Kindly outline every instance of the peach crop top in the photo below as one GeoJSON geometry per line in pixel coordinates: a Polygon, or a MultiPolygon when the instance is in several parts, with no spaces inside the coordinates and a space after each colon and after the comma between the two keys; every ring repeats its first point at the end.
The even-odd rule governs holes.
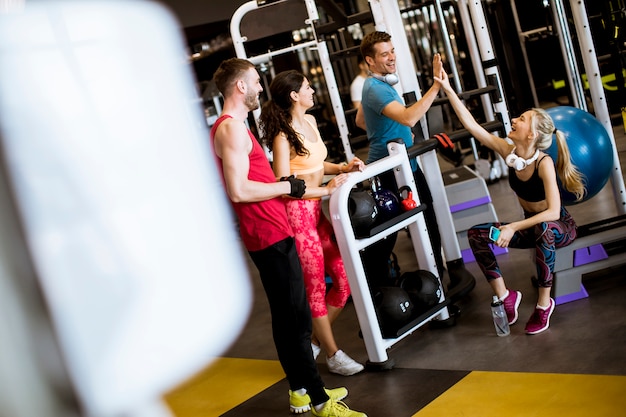
{"type": "Polygon", "coordinates": [[[327,156],[327,149],[316,126],[314,125],[307,119],[307,121],[316,133],[316,141],[314,142],[303,140],[305,148],[309,151],[309,155],[297,155],[292,159],[290,161],[290,170],[291,174],[299,174],[297,175],[309,174],[323,169],[323,164],[327,156]]]}

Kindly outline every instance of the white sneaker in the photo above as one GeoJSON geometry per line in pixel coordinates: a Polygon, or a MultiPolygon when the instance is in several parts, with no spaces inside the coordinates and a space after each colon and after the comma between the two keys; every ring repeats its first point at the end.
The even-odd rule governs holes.
{"type": "Polygon", "coordinates": [[[313,353],[314,360],[316,360],[319,355],[321,351],[321,350],[320,346],[318,346],[313,343],[311,343],[311,346],[313,353]]]}
{"type": "Polygon", "coordinates": [[[360,372],[364,369],[363,365],[357,362],[350,357],[341,350],[339,350],[330,358],[326,358],[327,365],[330,372],[342,375],[347,376],[353,375],[360,372]]]}

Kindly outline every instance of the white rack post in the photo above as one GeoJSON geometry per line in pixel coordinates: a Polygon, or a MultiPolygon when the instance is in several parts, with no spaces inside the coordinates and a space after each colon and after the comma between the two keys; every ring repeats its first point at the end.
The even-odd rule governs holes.
{"type": "Polygon", "coordinates": [[[595,116],[604,126],[611,139],[613,151],[613,169],[611,175],[611,180],[612,188],[618,214],[626,214],[626,192],[616,144],[607,103],[604,93],[599,66],[591,34],[585,5],[583,1],[575,0],[570,0],[570,3],[581,50],[583,63],[587,74],[589,85],[595,116]]]}
{"type": "Polygon", "coordinates": [[[584,89],[578,66],[574,52],[574,48],[564,7],[562,0],[553,0],[551,3],[556,28],[559,33],[559,42],[565,62],[565,67],[568,78],[568,82],[572,96],[573,102],[575,106],[583,110],[587,111],[587,104],[585,98],[584,89]]]}
{"type": "Polygon", "coordinates": [[[511,127],[508,110],[505,99],[503,95],[504,89],[502,85],[501,78],[495,57],[493,45],[486,20],[483,7],[480,1],[472,0],[467,2],[473,24],[482,64],[484,69],[484,73],[487,78],[494,77],[498,91],[502,96],[500,101],[493,103],[494,108],[501,116],[504,127],[504,131],[509,131],[511,127]]]}

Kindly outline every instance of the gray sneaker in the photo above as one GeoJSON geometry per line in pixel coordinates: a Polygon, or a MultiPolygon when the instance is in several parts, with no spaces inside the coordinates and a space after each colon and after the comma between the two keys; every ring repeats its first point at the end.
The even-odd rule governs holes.
{"type": "Polygon", "coordinates": [[[329,371],[333,373],[345,376],[353,375],[360,372],[364,369],[363,365],[357,362],[350,357],[341,350],[339,350],[331,357],[326,359],[329,371]]]}

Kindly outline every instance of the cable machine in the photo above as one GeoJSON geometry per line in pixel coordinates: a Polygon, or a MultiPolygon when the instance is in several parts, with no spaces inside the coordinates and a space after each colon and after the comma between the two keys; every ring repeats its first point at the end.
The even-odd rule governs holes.
{"type": "MultiPolygon", "coordinates": [[[[611,177],[612,190],[618,214],[626,214],[626,192],[613,131],[610,114],[602,83],[601,73],[588,19],[588,15],[584,1],[570,0],[570,7],[582,60],[588,83],[594,115],[604,126],[612,141],[614,156],[611,177]]],[[[564,59],[573,105],[581,110],[588,111],[587,101],[585,96],[583,79],[578,64],[572,35],[569,28],[569,21],[563,0],[552,0],[550,3],[555,29],[558,35],[561,51],[564,59]]],[[[523,38],[528,32],[522,32],[516,11],[515,0],[511,0],[511,5],[520,37],[520,43],[524,53],[526,49],[523,38]]],[[[533,91],[535,106],[539,105],[535,92],[527,56],[524,56],[533,91]]]]}
{"type": "MultiPolygon", "coordinates": [[[[325,80],[327,89],[346,159],[351,160],[354,156],[349,140],[349,132],[335,76],[333,70],[327,45],[324,41],[319,41],[315,35],[313,22],[320,18],[314,0],[305,0],[307,18],[302,23],[302,28],[308,28],[315,38],[311,40],[255,56],[249,56],[245,48],[245,43],[249,39],[241,33],[241,23],[245,15],[251,12],[271,7],[275,8],[281,4],[294,3],[290,0],[283,0],[267,4],[259,5],[255,0],[245,3],[236,10],[231,20],[230,29],[236,54],[240,58],[247,59],[256,65],[270,62],[273,57],[290,52],[316,51],[318,56],[325,80]]],[[[257,121],[260,114],[259,108],[252,113],[257,121]]]]}
{"type": "MultiPolygon", "coordinates": [[[[613,169],[611,175],[611,184],[618,214],[626,214],[626,191],[618,155],[617,148],[611,122],[610,115],[605,96],[595,49],[589,28],[589,24],[585,5],[583,1],[574,0],[570,0],[571,7],[577,35],[582,53],[582,59],[588,78],[589,85],[595,116],[603,125],[611,138],[614,156],[613,161],[613,169]]],[[[580,73],[576,78],[577,82],[581,82],[580,73]]],[[[575,52],[569,49],[568,54],[572,54],[575,52]]]]}

